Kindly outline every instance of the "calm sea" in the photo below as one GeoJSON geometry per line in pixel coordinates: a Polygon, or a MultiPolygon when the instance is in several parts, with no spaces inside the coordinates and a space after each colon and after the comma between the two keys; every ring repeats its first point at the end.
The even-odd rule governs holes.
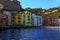
{"type": "Polygon", "coordinates": [[[21,28],[19,29],[10,29],[4,30],[0,30],[0,40],[60,40],[60,29],[48,28],[42,28],[44,29],[38,28],[21,28]]]}

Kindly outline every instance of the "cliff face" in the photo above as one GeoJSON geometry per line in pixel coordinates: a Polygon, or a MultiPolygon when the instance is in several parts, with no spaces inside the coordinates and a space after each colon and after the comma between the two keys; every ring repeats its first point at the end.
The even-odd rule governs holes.
{"type": "Polygon", "coordinates": [[[0,4],[1,4],[5,7],[2,9],[6,10],[15,11],[20,11],[22,8],[19,1],[15,0],[0,0],[0,4]]]}

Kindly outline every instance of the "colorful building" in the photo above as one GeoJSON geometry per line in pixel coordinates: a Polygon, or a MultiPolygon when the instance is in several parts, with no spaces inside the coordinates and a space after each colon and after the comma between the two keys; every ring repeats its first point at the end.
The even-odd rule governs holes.
{"type": "Polygon", "coordinates": [[[46,16],[44,18],[43,25],[46,26],[59,26],[59,21],[56,17],[46,16]]]}
{"type": "Polygon", "coordinates": [[[20,18],[21,21],[22,26],[23,25],[30,26],[32,25],[32,13],[28,11],[24,11],[23,13],[19,13],[22,15],[20,15],[21,19],[20,18]]]}
{"type": "Polygon", "coordinates": [[[57,18],[53,17],[52,18],[52,26],[59,26],[59,20],[57,18]]]}
{"type": "Polygon", "coordinates": [[[32,25],[35,26],[42,26],[42,16],[38,15],[34,13],[32,15],[32,25]]]}
{"type": "Polygon", "coordinates": [[[45,16],[43,21],[43,25],[46,26],[52,26],[52,17],[50,16],[45,16]]]}
{"type": "Polygon", "coordinates": [[[24,15],[25,25],[31,26],[32,22],[32,13],[28,11],[24,11],[24,15]]]}
{"type": "MultiPolygon", "coordinates": [[[[11,14],[15,14],[17,12],[22,10],[22,8],[19,1],[17,0],[12,0],[6,1],[8,0],[1,0],[3,1],[0,0],[0,11],[4,12],[2,13],[8,16],[7,21],[8,19],[8,25],[12,24],[11,23],[11,20],[13,20],[11,17],[11,14]]],[[[14,22],[15,21],[13,21],[13,22],[14,22]]]]}
{"type": "Polygon", "coordinates": [[[19,12],[20,14],[20,24],[23,25],[25,20],[24,19],[24,12],[19,12]]]}
{"type": "Polygon", "coordinates": [[[16,13],[15,16],[15,21],[14,19],[15,25],[21,25],[21,14],[20,13],[16,13]]]}
{"type": "Polygon", "coordinates": [[[32,12],[26,11],[22,11],[24,12],[20,12],[18,13],[12,14],[11,19],[12,17],[11,22],[11,24],[13,25],[17,25],[30,26],[42,26],[42,16],[34,14],[30,13],[32,12]]]}
{"type": "Polygon", "coordinates": [[[11,25],[23,25],[23,12],[16,12],[18,13],[11,14],[11,25]]]}
{"type": "Polygon", "coordinates": [[[60,19],[56,19],[59,21],[59,27],[60,25],[60,19]]]}
{"type": "Polygon", "coordinates": [[[29,12],[29,11],[26,11],[17,13],[11,15],[11,21],[12,25],[22,25],[25,26],[23,25],[27,26],[31,26],[32,24],[32,13],[29,12]]]}
{"type": "Polygon", "coordinates": [[[4,27],[8,25],[7,23],[8,23],[7,17],[8,19],[7,15],[4,14],[0,12],[0,27],[3,26],[4,27]]]}
{"type": "Polygon", "coordinates": [[[16,17],[15,19],[16,15],[16,13],[12,13],[14,14],[11,14],[11,24],[9,25],[16,25],[15,20],[16,22],[16,17]]]}

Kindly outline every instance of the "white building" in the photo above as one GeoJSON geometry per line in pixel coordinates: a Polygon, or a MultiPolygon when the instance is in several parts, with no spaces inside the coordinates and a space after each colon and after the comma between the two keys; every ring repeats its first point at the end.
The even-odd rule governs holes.
{"type": "Polygon", "coordinates": [[[51,12],[57,12],[59,10],[54,10],[51,12]]]}
{"type": "Polygon", "coordinates": [[[34,14],[32,14],[32,22],[33,26],[42,26],[42,16],[34,14]]]}
{"type": "Polygon", "coordinates": [[[52,12],[45,12],[45,14],[50,14],[52,12]]]}

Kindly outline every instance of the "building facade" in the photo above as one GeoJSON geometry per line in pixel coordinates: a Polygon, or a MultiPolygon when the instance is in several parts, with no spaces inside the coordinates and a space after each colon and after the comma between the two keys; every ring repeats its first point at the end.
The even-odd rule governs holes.
{"type": "Polygon", "coordinates": [[[35,26],[42,26],[42,16],[38,15],[34,13],[33,15],[32,13],[32,25],[35,26]]]}
{"type": "MultiPolygon", "coordinates": [[[[8,19],[8,23],[6,24],[10,25],[15,23],[14,22],[18,23],[17,22],[13,20],[15,20],[13,17],[12,19],[12,14],[18,13],[17,12],[22,10],[22,8],[19,1],[17,0],[1,0],[3,1],[0,0],[0,11],[4,14],[8,16],[7,21],[8,19]],[[13,22],[11,24],[11,19],[13,22]]],[[[17,16],[15,16],[16,20],[17,20],[17,16]]],[[[13,16],[14,16],[14,15],[13,14],[13,16]]]]}
{"type": "Polygon", "coordinates": [[[28,11],[22,11],[24,12],[20,12],[20,21],[21,25],[26,26],[31,26],[32,24],[32,13],[28,11]]]}
{"type": "Polygon", "coordinates": [[[52,17],[50,16],[45,16],[43,21],[43,25],[46,26],[52,26],[52,17]]]}
{"type": "Polygon", "coordinates": [[[8,16],[0,12],[0,27],[3,26],[1,27],[5,27],[9,24],[7,24],[8,22],[7,17],[8,19],[8,16]]]}
{"type": "Polygon", "coordinates": [[[32,13],[28,11],[24,11],[23,15],[24,13],[24,18],[23,16],[24,20],[23,22],[25,22],[24,25],[29,26],[33,25],[32,24],[32,13]]]}
{"type": "Polygon", "coordinates": [[[52,17],[52,26],[59,26],[59,20],[56,18],[52,17]]]}
{"type": "Polygon", "coordinates": [[[31,26],[32,24],[32,13],[31,13],[28,11],[23,11],[25,12],[21,12],[13,14],[12,13],[11,20],[12,25],[20,25],[27,26],[31,26]]]}

